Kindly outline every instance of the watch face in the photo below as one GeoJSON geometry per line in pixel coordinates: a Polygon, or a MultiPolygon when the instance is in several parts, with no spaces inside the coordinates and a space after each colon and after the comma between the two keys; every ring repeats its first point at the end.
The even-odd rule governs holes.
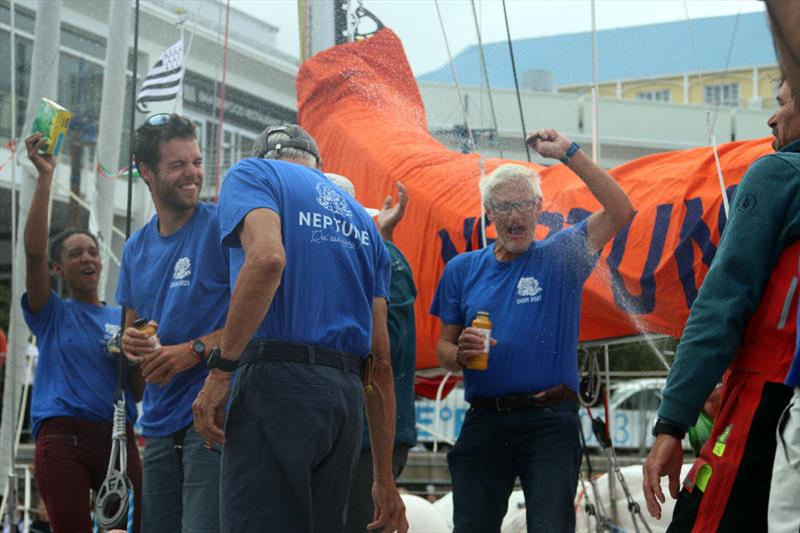
{"type": "Polygon", "coordinates": [[[205,355],[205,349],[206,349],[205,345],[202,341],[198,340],[197,340],[193,342],[192,347],[193,351],[201,355],[205,355]]]}

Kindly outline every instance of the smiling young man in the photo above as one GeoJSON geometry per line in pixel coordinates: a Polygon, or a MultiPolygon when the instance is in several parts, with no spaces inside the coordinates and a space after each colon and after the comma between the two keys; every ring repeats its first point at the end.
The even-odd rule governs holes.
{"type": "Polygon", "coordinates": [[[134,152],[139,171],[149,187],[157,214],[126,243],[117,291],[117,301],[126,307],[126,324],[130,325],[138,317],[146,317],[158,325],[157,337],[152,338],[132,327],[126,327],[122,340],[126,356],[140,365],[141,376],[146,382],[141,423],[145,440],[144,463],[144,531],[219,532],[219,450],[208,449],[193,428],[191,406],[207,375],[205,360],[207,351],[218,342],[230,298],[227,252],[219,245],[219,224],[216,205],[199,202],[203,180],[203,163],[193,123],[177,114],[152,116],[136,130],[134,152]]]}
{"type": "Polygon", "coordinates": [[[543,207],[538,173],[524,166],[509,164],[499,167],[480,184],[484,206],[496,229],[496,241],[484,249],[459,255],[447,263],[430,310],[442,320],[442,331],[436,350],[441,365],[448,370],[464,370],[465,398],[470,404],[457,442],[448,455],[453,487],[454,532],[498,533],[515,480],[519,476],[525,494],[528,532],[574,532],[575,520],[573,504],[580,463],[579,426],[576,395],[578,387],[577,352],[582,286],[596,264],[598,251],[634,216],[629,198],[606,171],[594,164],[577,145],[555,130],[540,130],[529,134],[527,142],[543,156],[559,159],[583,180],[603,208],[584,220],[539,242],[533,236],[543,207]],[[488,311],[493,325],[488,370],[467,370],[470,360],[484,352],[484,336],[470,325],[479,311],[488,311]]]}
{"type": "MultiPolygon", "coordinates": [[[[63,298],[51,290],[47,251],[49,197],[55,164],[54,157],[39,153],[46,141],[39,132],[26,140],[28,157],[38,170],[38,177],[24,234],[26,258],[26,292],[22,298],[22,308],[26,322],[37,337],[39,351],[31,407],[33,435],[36,443],[35,476],[47,508],[54,531],[91,531],[89,489],[99,490],[109,462],[115,394],[117,390],[118,362],[105,352],[106,341],[119,330],[120,308],[107,305],[98,298],[98,285],[102,267],[96,238],[84,230],[68,230],[55,237],[50,244],[50,257],[55,273],[63,276],[70,298],[63,298]]],[[[134,530],[139,532],[140,518],[141,463],[131,424],[136,420],[136,407],[130,390],[126,390],[127,420],[127,474],[134,486],[135,519],[134,530]]]]}

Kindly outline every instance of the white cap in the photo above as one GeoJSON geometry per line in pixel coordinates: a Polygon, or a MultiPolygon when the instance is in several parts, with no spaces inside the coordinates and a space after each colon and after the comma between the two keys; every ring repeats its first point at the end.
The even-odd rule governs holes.
{"type": "MultiPolygon", "coordinates": [[[[325,176],[332,182],[347,192],[354,198],[356,196],[354,184],[347,178],[341,175],[334,173],[325,173],[325,176]]],[[[377,216],[379,210],[377,209],[364,207],[365,211],[372,217],[377,216]]]]}

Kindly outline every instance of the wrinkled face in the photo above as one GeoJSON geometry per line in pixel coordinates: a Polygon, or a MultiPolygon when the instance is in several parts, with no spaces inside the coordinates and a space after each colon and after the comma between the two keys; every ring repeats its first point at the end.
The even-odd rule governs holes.
{"type": "Polygon", "coordinates": [[[772,131],[774,138],[772,145],[776,150],[783,148],[792,142],[800,138],[800,114],[797,110],[787,82],[784,82],[781,86],[777,96],[778,108],[768,120],[768,124],[772,131]]]}
{"type": "Polygon", "coordinates": [[[498,246],[504,251],[514,255],[522,254],[530,247],[534,240],[534,233],[542,207],[542,198],[535,197],[530,184],[525,181],[503,182],[493,188],[491,194],[492,200],[485,207],[495,226],[497,238],[496,251],[498,246]]]}
{"type": "Polygon", "coordinates": [[[152,194],[158,201],[160,207],[176,211],[183,211],[193,209],[199,202],[203,179],[203,171],[202,158],[197,141],[193,138],[173,139],[161,145],[160,154],[160,161],[155,169],[143,169],[143,176],[149,183],[152,194]]]}
{"type": "Polygon", "coordinates": [[[75,293],[84,293],[96,291],[98,286],[102,267],[98,248],[92,238],[84,234],[73,234],[63,241],[60,261],[54,265],[54,271],[63,275],[70,292],[75,293]]]}

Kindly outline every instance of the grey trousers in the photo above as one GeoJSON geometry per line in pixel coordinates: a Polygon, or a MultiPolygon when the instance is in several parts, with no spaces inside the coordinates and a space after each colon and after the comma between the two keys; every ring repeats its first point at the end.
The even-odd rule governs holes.
{"type": "Polygon", "coordinates": [[[782,415],[777,430],[777,444],[770,490],[768,520],[770,533],[800,533],[800,387],[795,387],[794,395],[782,415]]]}

